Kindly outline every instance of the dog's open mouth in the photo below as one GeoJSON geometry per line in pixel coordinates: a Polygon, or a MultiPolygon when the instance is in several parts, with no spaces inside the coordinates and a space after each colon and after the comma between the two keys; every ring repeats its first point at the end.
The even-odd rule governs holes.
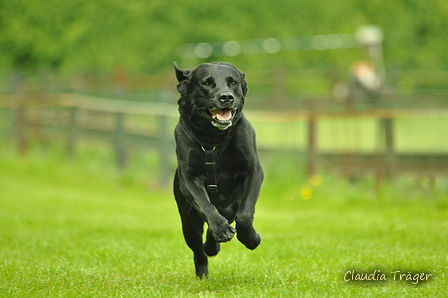
{"type": "Polygon", "coordinates": [[[212,124],[216,127],[222,130],[226,129],[232,125],[232,120],[236,110],[227,108],[221,109],[219,109],[215,108],[208,111],[212,119],[212,124]]]}
{"type": "Polygon", "coordinates": [[[234,112],[230,109],[214,109],[209,111],[211,115],[213,120],[221,122],[229,121],[231,120],[233,115],[232,112],[234,112]]]}

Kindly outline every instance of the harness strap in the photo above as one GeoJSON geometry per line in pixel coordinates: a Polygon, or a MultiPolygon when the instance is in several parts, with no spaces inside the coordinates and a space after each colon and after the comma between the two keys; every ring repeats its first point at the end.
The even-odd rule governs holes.
{"type": "Polygon", "coordinates": [[[215,155],[214,151],[216,147],[214,147],[211,149],[207,149],[203,146],[201,146],[203,150],[205,153],[205,162],[207,178],[206,181],[206,190],[209,195],[210,199],[213,201],[215,201],[219,199],[218,185],[217,186],[216,175],[216,170],[215,155]]]}
{"type": "Polygon", "coordinates": [[[205,187],[211,201],[219,201],[219,196],[218,187],[216,179],[216,172],[215,151],[216,147],[204,146],[200,143],[189,126],[185,124],[185,123],[181,117],[181,122],[184,128],[187,133],[194,141],[200,145],[205,154],[206,181],[205,187]]]}

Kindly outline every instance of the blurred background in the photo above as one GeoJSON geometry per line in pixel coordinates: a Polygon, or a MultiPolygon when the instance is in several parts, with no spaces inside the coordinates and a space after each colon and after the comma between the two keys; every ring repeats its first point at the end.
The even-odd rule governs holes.
{"type": "Polygon", "coordinates": [[[157,0],[0,0],[0,297],[10,297],[290,297],[382,297],[387,292],[392,297],[447,297],[448,197],[448,0],[241,0],[237,1],[157,0]],[[234,239],[211,264],[211,280],[195,283],[190,253],[184,242],[171,186],[176,164],[173,130],[178,120],[177,94],[173,60],[183,69],[190,69],[203,62],[227,61],[245,73],[249,89],[245,104],[245,114],[255,128],[260,159],[265,175],[254,222],[265,243],[250,254],[234,239]],[[391,280],[386,283],[343,283],[343,272],[354,269],[358,272],[432,272],[435,281],[418,285],[391,280]]]}
{"type": "MultiPolygon", "coordinates": [[[[448,23],[448,2],[444,0],[366,1],[345,0],[333,1],[252,0],[203,2],[199,1],[83,0],[63,1],[1,0],[0,5],[0,144],[0,150],[26,156],[37,151],[74,161],[92,155],[91,168],[92,172],[102,158],[123,172],[142,167],[142,176],[152,174],[150,186],[169,185],[175,165],[173,130],[178,118],[173,61],[177,61],[180,68],[192,68],[201,62],[228,61],[246,73],[250,91],[246,100],[246,115],[256,128],[260,152],[280,152],[283,159],[273,161],[269,154],[264,156],[264,163],[298,172],[313,185],[320,183],[322,173],[331,173],[355,181],[367,177],[378,187],[384,182],[410,177],[424,189],[433,189],[448,173],[448,53],[444,36],[448,23]]],[[[305,187],[300,194],[306,199],[311,194],[305,187]]]]}

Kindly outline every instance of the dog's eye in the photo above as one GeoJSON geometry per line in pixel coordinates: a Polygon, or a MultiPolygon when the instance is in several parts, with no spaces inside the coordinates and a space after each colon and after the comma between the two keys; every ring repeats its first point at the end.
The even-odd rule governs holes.
{"type": "Polygon", "coordinates": [[[231,84],[231,86],[236,86],[238,83],[236,81],[232,81],[231,84]]]}
{"type": "Polygon", "coordinates": [[[202,84],[205,86],[210,86],[211,85],[209,81],[206,81],[202,84]]]}

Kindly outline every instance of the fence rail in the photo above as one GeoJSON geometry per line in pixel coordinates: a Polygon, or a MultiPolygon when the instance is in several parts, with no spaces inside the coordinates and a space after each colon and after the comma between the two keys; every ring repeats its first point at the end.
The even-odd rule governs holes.
{"type": "MultiPolygon", "coordinates": [[[[306,136],[305,145],[289,148],[306,157],[305,171],[309,176],[314,175],[322,169],[339,173],[351,177],[366,175],[373,175],[380,179],[393,177],[403,174],[438,176],[448,174],[448,150],[440,152],[401,152],[397,151],[396,121],[402,119],[442,119],[443,123],[448,123],[448,96],[442,95],[422,95],[418,101],[416,96],[388,98],[375,105],[364,105],[361,109],[349,102],[337,102],[333,100],[302,100],[290,101],[290,107],[286,110],[279,105],[276,110],[262,109],[248,106],[245,113],[253,123],[272,123],[283,124],[302,122],[304,129],[297,134],[306,136]],[[321,148],[322,133],[319,128],[322,121],[343,121],[347,119],[376,121],[376,149],[368,153],[355,150],[331,150],[321,148]]],[[[0,96],[0,110],[7,111],[10,135],[14,137],[19,151],[25,153],[27,146],[27,141],[32,134],[39,135],[54,133],[62,135],[67,145],[68,156],[75,156],[78,138],[101,139],[112,143],[117,157],[117,163],[120,168],[127,167],[127,146],[140,146],[157,149],[161,163],[161,180],[165,185],[169,179],[169,166],[174,146],[172,130],[178,116],[177,106],[168,102],[176,102],[162,91],[161,102],[134,102],[94,97],[76,94],[18,95],[0,96]]],[[[260,150],[278,148],[275,143],[267,146],[261,131],[260,150]]],[[[446,138],[443,129],[446,125],[427,132],[446,138]]]]}

